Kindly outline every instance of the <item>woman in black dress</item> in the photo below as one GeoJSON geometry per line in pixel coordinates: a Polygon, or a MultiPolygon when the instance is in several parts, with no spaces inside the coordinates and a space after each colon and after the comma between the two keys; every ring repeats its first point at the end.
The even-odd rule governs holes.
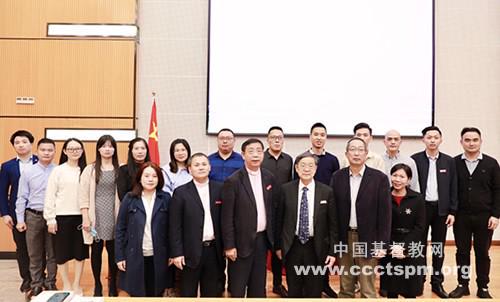
{"type": "Polygon", "coordinates": [[[390,252],[385,259],[386,267],[385,274],[381,277],[386,279],[388,298],[396,298],[400,295],[406,298],[415,298],[420,287],[422,280],[420,275],[425,273],[424,269],[425,265],[423,255],[423,249],[425,246],[422,240],[424,236],[425,214],[425,204],[422,196],[418,193],[408,188],[409,183],[412,176],[412,172],[410,167],[404,164],[396,164],[391,168],[392,198],[392,216],[391,245],[390,252]]]}

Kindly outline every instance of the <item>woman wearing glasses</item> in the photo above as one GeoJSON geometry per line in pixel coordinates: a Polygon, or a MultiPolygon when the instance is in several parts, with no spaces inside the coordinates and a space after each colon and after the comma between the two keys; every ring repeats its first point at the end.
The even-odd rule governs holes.
{"type": "Polygon", "coordinates": [[[80,179],[80,185],[78,194],[81,211],[83,219],[83,234],[85,244],[91,245],[91,265],[95,283],[94,292],[94,296],[102,296],[101,270],[102,262],[102,252],[105,245],[108,255],[108,270],[109,282],[108,284],[109,296],[117,296],[116,278],[117,272],[117,268],[114,259],[114,241],[115,223],[119,208],[120,203],[117,192],[117,181],[119,165],[117,151],[117,145],[115,139],[109,135],[103,135],[98,140],[96,144],[96,161],[85,168],[80,179]]]}
{"type": "Polygon", "coordinates": [[[80,286],[80,281],[83,270],[84,261],[88,256],[88,248],[83,242],[83,237],[81,229],[82,221],[82,217],[78,200],[78,191],[80,175],[86,165],[86,160],[84,147],[82,142],[75,138],[70,138],[64,142],[59,163],[60,165],[54,168],[49,177],[46,192],[43,214],[48,226],[48,232],[54,235],[56,260],[63,284],[64,291],[71,290],[77,294],[81,294],[82,290],[80,286]],[[69,269],[68,261],[75,259],[74,268],[74,279],[71,285],[68,271],[69,269]]]}

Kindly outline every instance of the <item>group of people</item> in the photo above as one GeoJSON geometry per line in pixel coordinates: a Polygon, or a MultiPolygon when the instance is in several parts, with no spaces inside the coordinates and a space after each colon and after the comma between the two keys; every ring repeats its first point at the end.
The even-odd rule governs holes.
{"type": "Polygon", "coordinates": [[[443,134],[437,126],[428,126],[421,132],[425,150],[408,157],[400,153],[401,135],[395,130],[387,131],[384,140],[386,151],[383,156],[371,151],[372,129],[365,122],[356,125],[340,159],[325,150],[327,130],[323,123],[315,123],[310,130],[311,147],[294,159],[283,151],[285,132],[278,126],[270,127],[267,136],[267,149],[257,137],[242,142],[241,153],[234,151],[235,135],[229,128],[221,129],[217,135],[218,150],[214,154],[193,153],[186,139],[175,139],[170,146],[170,163],[162,168],[150,161],[147,142],[139,137],[129,142],[127,164],[119,166],[116,142],[112,136],[104,135],[96,142],[96,159],[87,166],[83,142],[75,138],[64,141],[58,167],[54,164],[55,142],[47,138],[38,140],[36,156],[32,153],[33,136],[26,130],[15,131],[10,140],[17,154],[16,158],[2,164],[0,172],[0,210],[4,223],[12,229],[22,283],[20,290],[34,297],[45,289],[56,290],[56,275],[58,270],[65,290],[82,291],[80,284],[84,260],[90,257],[95,284],[94,296],[103,296],[101,277],[102,253],[105,246],[108,254],[108,296],[117,296],[119,288],[134,296],[179,295],[185,297],[221,297],[226,288],[232,297],[266,297],[267,258],[270,253],[273,278],[273,292],[285,298],[354,297],[357,290],[363,298],[377,298],[376,275],[380,275],[379,296],[412,298],[422,294],[426,274],[427,238],[431,228],[432,261],[431,282],[433,293],[442,298],[458,298],[469,294],[471,244],[475,252],[478,298],[491,298],[488,289],[490,266],[489,247],[500,217],[500,169],[497,160],[481,152],[481,131],[473,127],[463,129],[460,135],[464,153],[452,158],[439,150],[443,134]],[[442,269],[447,228],[453,226],[455,239],[458,285],[450,294],[444,290],[442,269]],[[338,294],[330,287],[331,273],[340,275],[340,290],[338,294]],[[70,281],[67,265],[74,260],[74,279],[70,281]],[[281,279],[285,271],[287,288],[281,279]]]}

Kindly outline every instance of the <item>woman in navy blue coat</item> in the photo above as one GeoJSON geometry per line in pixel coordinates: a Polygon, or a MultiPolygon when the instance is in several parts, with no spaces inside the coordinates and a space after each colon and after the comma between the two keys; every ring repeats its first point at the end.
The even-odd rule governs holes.
{"type": "Polygon", "coordinates": [[[127,194],[121,204],[118,216],[116,228],[115,256],[118,268],[123,272],[120,277],[120,287],[132,296],[145,296],[150,297],[161,296],[166,287],[171,287],[172,280],[167,273],[168,259],[168,227],[168,205],[171,197],[168,193],[164,193],[161,189],[164,184],[163,176],[159,167],[155,163],[147,162],[141,166],[136,177],[136,184],[132,191],[127,194]]]}

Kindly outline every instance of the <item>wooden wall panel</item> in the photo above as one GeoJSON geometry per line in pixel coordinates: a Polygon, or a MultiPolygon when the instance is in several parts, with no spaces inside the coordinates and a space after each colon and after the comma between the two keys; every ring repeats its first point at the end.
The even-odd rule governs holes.
{"type": "MultiPolygon", "coordinates": [[[[38,139],[44,136],[45,128],[91,128],[106,129],[110,128],[119,129],[133,129],[133,119],[72,119],[62,118],[38,119],[34,118],[28,119],[6,118],[0,118],[0,141],[5,148],[0,148],[0,162],[3,162],[13,157],[14,157],[14,152],[10,145],[9,140],[12,133],[20,129],[25,129],[31,132],[35,137],[35,144],[38,139]]],[[[93,147],[89,149],[89,158],[93,158],[95,154],[93,147]]],[[[124,163],[126,160],[126,153],[119,153],[121,162],[122,157],[124,163]]]]}
{"type": "MultiPolygon", "coordinates": [[[[129,129],[133,128],[133,119],[60,119],[56,118],[52,119],[42,119],[30,118],[26,119],[0,118],[0,141],[4,147],[0,149],[0,163],[16,156],[9,142],[10,135],[18,129],[26,129],[33,133],[35,137],[35,142],[32,150],[36,152],[36,143],[39,138],[43,137],[46,128],[60,128],[64,127],[73,128],[110,128],[129,129]]],[[[12,237],[11,231],[2,223],[0,223],[0,251],[15,251],[15,246],[12,237]]],[[[89,163],[95,160],[95,142],[84,142],[86,152],[87,162],[89,163]]],[[[128,142],[118,142],[118,154],[120,163],[125,163],[127,159],[127,154],[128,142]]],[[[56,142],[56,148],[57,152],[55,162],[58,162],[63,142],[56,142]]]]}
{"type": "Polygon", "coordinates": [[[136,24],[136,0],[27,0],[0,0],[0,37],[7,38],[42,38],[46,37],[46,29],[47,23],[105,23],[136,24]]]}
{"type": "Polygon", "coordinates": [[[3,88],[0,92],[0,115],[17,116],[33,115],[40,116],[133,117],[134,113],[135,45],[134,41],[94,40],[0,40],[0,82],[3,88]],[[36,98],[35,105],[19,105],[14,102],[17,96],[32,96],[36,98]]]}

